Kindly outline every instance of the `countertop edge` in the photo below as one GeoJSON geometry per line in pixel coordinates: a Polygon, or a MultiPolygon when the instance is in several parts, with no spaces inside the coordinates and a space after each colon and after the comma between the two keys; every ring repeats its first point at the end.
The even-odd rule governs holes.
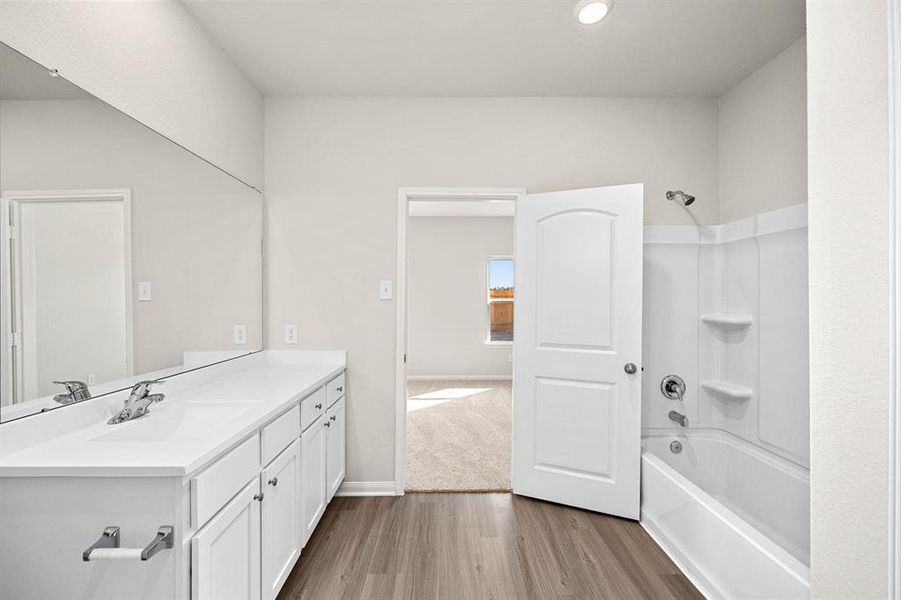
{"type": "MultiPolygon", "coordinates": [[[[346,370],[346,358],[345,361],[334,366],[312,382],[289,397],[275,402],[266,411],[245,424],[237,431],[223,437],[184,462],[176,464],[132,465],[104,465],[100,464],[80,465],[62,465],[58,464],[38,465],[30,464],[18,465],[12,464],[0,465],[0,479],[48,477],[93,477],[102,478],[117,477],[186,478],[194,475],[247,439],[265,425],[341,373],[346,370]]],[[[327,369],[332,365],[319,365],[327,369]]]]}

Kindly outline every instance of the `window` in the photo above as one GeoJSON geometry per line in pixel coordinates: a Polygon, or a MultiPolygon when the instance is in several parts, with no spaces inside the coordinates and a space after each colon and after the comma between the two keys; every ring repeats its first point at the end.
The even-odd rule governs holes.
{"type": "Polygon", "coordinates": [[[514,260],[510,257],[488,258],[488,291],[487,295],[488,309],[488,328],[487,343],[512,343],[513,339],[514,313],[514,260]]]}

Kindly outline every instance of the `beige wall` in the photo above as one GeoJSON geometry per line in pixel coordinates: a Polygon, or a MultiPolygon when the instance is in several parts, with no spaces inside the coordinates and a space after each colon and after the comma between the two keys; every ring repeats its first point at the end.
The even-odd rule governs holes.
{"type": "Polygon", "coordinates": [[[492,99],[331,99],[267,98],[266,111],[267,279],[269,347],[280,348],[284,323],[299,323],[299,348],[344,349],[348,350],[348,479],[352,481],[392,481],[394,477],[394,389],[395,304],[377,299],[379,279],[396,279],[396,205],[399,186],[477,186],[526,187],[532,192],[642,182],[646,185],[645,222],[687,224],[692,222],[685,210],[664,198],[666,189],[685,189],[699,197],[691,209],[705,223],[720,222],[716,193],[716,99],[542,98],[492,99]]]}
{"type": "Polygon", "coordinates": [[[100,1],[96,0],[51,2],[26,0],[2,0],[0,4],[0,40],[49,68],[57,68],[64,77],[250,184],[261,188],[263,169],[263,97],[194,19],[179,1],[169,0],[100,1]]]}
{"type": "Polygon", "coordinates": [[[806,39],[802,37],[782,52],[721,96],[718,101],[719,120],[718,191],[722,221],[725,223],[807,201],[806,39]]]}
{"type": "Polygon", "coordinates": [[[407,274],[408,331],[407,372],[409,376],[510,376],[512,372],[512,346],[486,345],[487,329],[487,261],[489,256],[513,256],[514,221],[512,217],[411,217],[408,223],[407,236],[408,269],[407,274]]]}
{"type": "MultiPolygon", "coordinates": [[[[182,364],[183,350],[253,350],[262,347],[262,268],[260,252],[262,229],[262,195],[98,100],[42,100],[38,101],[2,101],[0,137],[0,187],[3,191],[120,188],[131,188],[133,280],[153,282],[153,302],[133,302],[136,373],[182,364]],[[244,323],[248,328],[248,345],[233,345],[232,326],[244,323]]],[[[72,235],[90,235],[91,231],[75,231],[72,235]]]]}
{"type": "Polygon", "coordinates": [[[809,179],[811,419],[811,564],[812,596],[816,598],[885,598],[888,592],[888,403],[889,347],[888,156],[887,15],[884,1],[808,1],[809,179]]]}

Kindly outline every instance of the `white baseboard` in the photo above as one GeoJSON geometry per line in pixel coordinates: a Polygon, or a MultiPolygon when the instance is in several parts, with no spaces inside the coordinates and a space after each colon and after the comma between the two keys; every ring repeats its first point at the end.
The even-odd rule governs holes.
{"type": "Polygon", "coordinates": [[[407,375],[407,381],[427,381],[431,380],[446,381],[471,381],[512,380],[512,374],[500,374],[498,375],[407,375]]]}
{"type": "Polygon", "coordinates": [[[357,497],[364,496],[395,496],[395,482],[393,481],[344,481],[336,493],[337,496],[357,497]]]}

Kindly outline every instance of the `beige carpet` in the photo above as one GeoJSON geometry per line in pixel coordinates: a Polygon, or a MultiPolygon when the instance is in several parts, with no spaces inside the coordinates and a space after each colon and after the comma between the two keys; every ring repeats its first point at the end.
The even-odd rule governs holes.
{"type": "Polygon", "coordinates": [[[408,383],[407,441],[407,472],[406,491],[510,491],[512,395],[510,381],[416,381],[408,383]]]}

